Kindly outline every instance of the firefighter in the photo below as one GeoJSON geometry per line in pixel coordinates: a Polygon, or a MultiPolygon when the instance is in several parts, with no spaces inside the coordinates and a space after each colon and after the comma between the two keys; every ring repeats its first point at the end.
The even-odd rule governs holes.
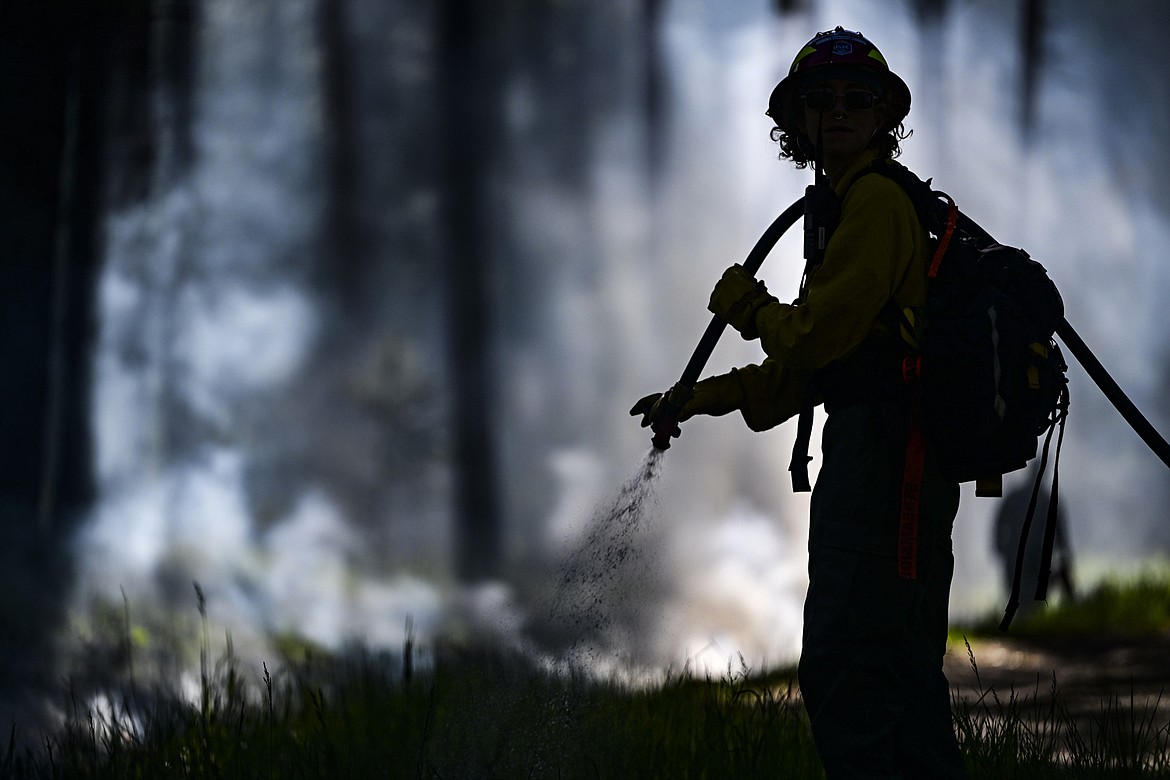
{"type": "Polygon", "coordinates": [[[886,175],[857,175],[875,160],[899,156],[911,91],[866,37],[839,27],[810,39],[771,94],[768,111],[781,158],[814,170],[828,195],[809,193],[818,210],[804,221],[824,227],[823,251],[809,253],[799,295],[792,304],[781,303],[739,265],[729,267],[712,292],[709,308],[748,339],[759,339],[765,359],[701,381],[680,410],[659,393],[640,399],[631,411],[646,426],[672,414],[679,422],[697,414],[721,415],[738,410],[751,430],[767,430],[822,402],[827,415],[822,435],[822,460],[811,502],[808,587],[798,679],[818,752],[829,778],[966,778],[951,719],[949,687],[942,669],[948,625],[948,600],[954,565],[950,535],[959,500],[959,485],[942,478],[927,446],[917,489],[912,546],[905,544],[904,480],[908,447],[909,396],[899,374],[904,348],[884,311],[919,306],[925,301],[928,237],[903,189],[886,175]]]}

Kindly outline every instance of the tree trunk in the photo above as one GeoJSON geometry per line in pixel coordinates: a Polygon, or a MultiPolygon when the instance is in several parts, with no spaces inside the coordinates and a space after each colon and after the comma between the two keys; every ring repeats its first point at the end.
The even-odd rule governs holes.
{"type": "Polygon", "coordinates": [[[437,123],[441,141],[442,236],[446,261],[452,433],[453,445],[456,576],[464,583],[472,584],[498,575],[501,537],[492,414],[493,375],[488,282],[491,211],[490,199],[491,153],[500,134],[500,68],[492,22],[498,17],[475,0],[445,0],[439,16],[439,94],[437,123]]]}
{"type": "Polygon", "coordinates": [[[144,30],[117,24],[122,16],[103,5],[79,0],[69,3],[0,3],[0,144],[0,233],[4,242],[4,284],[0,286],[0,351],[5,367],[0,394],[0,570],[5,595],[0,610],[0,698],[27,718],[33,717],[41,695],[54,683],[53,641],[72,582],[73,564],[68,541],[94,496],[89,417],[90,367],[104,167],[105,109],[112,40],[146,34],[144,30]]]}

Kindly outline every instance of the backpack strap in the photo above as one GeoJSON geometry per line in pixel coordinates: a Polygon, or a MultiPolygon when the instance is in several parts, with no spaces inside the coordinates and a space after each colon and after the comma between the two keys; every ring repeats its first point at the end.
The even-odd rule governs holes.
{"type": "Polygon", "coordinates": [[[1052,487],[1047,515],[1039,573],[1035,595],[1036,600],[1046,601],[1052,565],[1053,550],[1059,523],[1059,459],[1067,416],[1068,390],[1065,386],[1062,390],[1058,411],[1058,423],[1059,429],[1053,467],[1052,487]]]}
{"type": "Polygon", "coordinates": [[[1037,503],[1043,475],[1046,466],[1051,435],[1045,439],[1039,467],[1021,529],[1013,573],[1011,592],[1005,609],[1005,613],[999,625],[1001,631],[1007,631],[1020,605],[1020,595],[1027,543],[1037,503]]]}
{"type": "Polygon", "coordinates": [[[927,273],[928,279],[933,280],[937,277],[942,259],[951,241],[958,222],[959,214],[956,203],[950,196],[943,193],[938,193],[947,201],[947,209],[945,222],[938,240],[938,244],[927,273]]]}
{"type": "MultiPolygon", "coordinates": [[[[1020,534],[1013,574],[1011,593],[999,626],[1001,631],[1007,631],[1020,605],[1020,594],[1028,541],[1044,473],[1046,469],[1053,434],[1059,426],[1060,434],[1057,439],[1056,461],[1058,461],[1063,438],[1064,424],[1067,414],[1067,389],[1062,392],[1061,401],[1046,435],[1039,462],[1038,472],[1033,487],[1020,534]]],[[[1039,600],[1045,600],[1051,564],[1052,542],[1054,538],[1058,503],[1057,465],[1054,460],[1053,486],[1047,512],[1044,546],[1036,595],[1039,600]]]]}

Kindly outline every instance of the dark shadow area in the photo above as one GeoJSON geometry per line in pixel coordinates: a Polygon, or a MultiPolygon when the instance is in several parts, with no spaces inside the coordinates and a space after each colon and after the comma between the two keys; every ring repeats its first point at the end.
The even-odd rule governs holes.
{"type": "Polygon", "coordinates": [[[134,3],[5,3],[0,8],[0,232],[4,245],[5,284],[0,285],[0,356],[5,370],[0,388],[0,574],[4,595],[0,612],[0,716],[37,723],[44,691],[54,683],[55,635],[73,579],[71,536],[94,496],[89,422],[90,354],[94,328],[94,284],[99,258],[99,216],[104,177],[102,148],[106,134],[106,107],[113,75],[144,49],[145,15],[134,3]]]}

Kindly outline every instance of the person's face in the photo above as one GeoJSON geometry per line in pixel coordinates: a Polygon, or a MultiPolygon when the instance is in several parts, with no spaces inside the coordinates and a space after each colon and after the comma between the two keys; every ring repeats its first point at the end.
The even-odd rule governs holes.
{"type": "Polygon", "coordinates": [[[881,125],[881,111],[871,89],[860,83],[842,80],[829,80],[815,83],[803,96],[805,132],[814,144],[823,144],[824,161],[827,167],[847,162],[864,150],[881,125]]]}

